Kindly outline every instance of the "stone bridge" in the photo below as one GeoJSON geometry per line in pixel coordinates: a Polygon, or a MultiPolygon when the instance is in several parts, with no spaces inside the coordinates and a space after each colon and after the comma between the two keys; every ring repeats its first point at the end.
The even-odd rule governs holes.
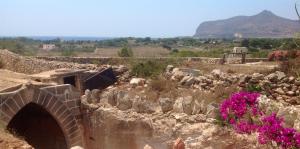
{"type": "Polygon", "coordinates": [[[9,131],[18,135],[24,136],[25,140],[34,147],[38,149],[60,149],[71,148],[75,146],[79,146],[84,147],[84,142],[83,127],[81,123],[80,108],[80,92],[71,85],[66,85],[46,86],[42,84],[34,84],[36,85],[30,84],[24,84],[7,91],[0,93],[0,124],[6,127],[9,131]]]}

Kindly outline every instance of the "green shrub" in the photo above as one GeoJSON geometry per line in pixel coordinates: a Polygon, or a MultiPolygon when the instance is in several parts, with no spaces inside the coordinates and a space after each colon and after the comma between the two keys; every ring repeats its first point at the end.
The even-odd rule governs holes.
{"type": "Polygon", "coordinates": [[[267,58],[269,54],[269,51],[264,50],[262,51],[251,52],[251,56],[254,58],[267,58]]]}
{"type": "Polygon", "coordinates": [[[132,57],[133,55],[132,49],[128,47],[123,47],[118,53],[119,57],[132,57]]]}
{"type": "Polygon", "coordinates": [[[139,62],[132,64],[131,73],[133,75],[139,77],[156,77],[160,75],[165,69],[166,65],[166,63],[161,63],[156,61],[150,60],[145,61],[147,62],[139,62]]]}
{"type": "Polygon", "coordinates": [[[262,88],[258,85],[256,85],[250,84],[246,86],[246,91],[251,92],[261,92],[262,90],[262,88]]]}
{"type": "Polygon", "coordinates": [[[61,52],[61,56],[66,56],[67,57],[72,56],[76,56],[75,52],[73,51],[75,50],[64,50],[61,52]]]}

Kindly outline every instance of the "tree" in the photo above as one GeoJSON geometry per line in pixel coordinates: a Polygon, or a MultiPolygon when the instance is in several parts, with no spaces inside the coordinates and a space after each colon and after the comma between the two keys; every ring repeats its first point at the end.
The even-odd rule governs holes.
{"type": "Polygon", "coordinates": [[[249,45],[250,43],[248,39],[243,39],[241,43],[242,48],[243,47],[245,47],[249,48],[249,45]]]}
{"type": "Polygon", "coordinates": [[[123,47],[118,53],[119,57],[132,57],[133,55],[132,49],[127,46],[123,47]]]}

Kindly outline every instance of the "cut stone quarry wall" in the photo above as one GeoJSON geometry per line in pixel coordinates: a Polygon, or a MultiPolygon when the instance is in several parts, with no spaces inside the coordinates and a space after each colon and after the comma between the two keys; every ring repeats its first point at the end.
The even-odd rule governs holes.
{"type": "Polygon", "coordinates": [[[61,62],[57,62],[51,61],[51,62],[40,59],[38,59],[30,57],[24,57],[6,50],[0,50],[0,59],[3,64],[4,68],[12,71],[22,73],[29,74],[40,73],[40,72],[52,70],[61,68],[80,69],[96,69],[96,66],[91,64],[89,65],[85,65],[73,63],[61,62]]]}

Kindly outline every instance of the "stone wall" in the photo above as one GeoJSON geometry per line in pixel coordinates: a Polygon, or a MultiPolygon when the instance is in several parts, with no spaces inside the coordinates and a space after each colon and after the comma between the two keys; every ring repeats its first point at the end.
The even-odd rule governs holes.
{"type": "MultiPolygon", "coordinates": [[[[131,58],[110,57],[37,57],[35,58],[40,59],[50,61],[73,62],[83,64],[88,64],[92,63],[97,64],[115,64],[119,63],[123,61],[127,61],[131,59],[131,58]]],[[[150,57],[152,58],[146,57],[139,57],[134,59],[141,60],[153,60],[165,62],[164,61],[172,60],[176,59],[176,61],[188,61],[201,62],[211,64],[217,64],[220,62],[221,58],[217,58],[199,57],[182,57],[178,58],[168,57],[150,57]]],[[[267,59],[265,58],[246,58],[246,62],[252,62],[267,61],[267,59]]],[[[240,61],[236,62],[236,61],[232,63],[240,63],[238,62],[240,61]]]]}

